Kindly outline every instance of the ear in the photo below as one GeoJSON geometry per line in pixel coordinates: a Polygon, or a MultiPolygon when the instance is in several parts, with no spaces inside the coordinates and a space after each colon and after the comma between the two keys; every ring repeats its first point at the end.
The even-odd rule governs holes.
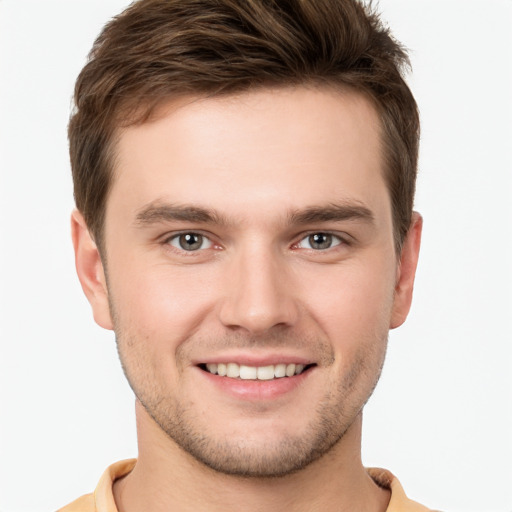
{"type": "Polygon", "coordinates": [[[88,229],[82,214],[78,211],[74,210],[71,217],[71,224],[72,238],[75,254],[75,264],[77,273],[83,290],[92,308],[94,318],[97,324],[106,329],[113,330],[113,323],[111,318],[108,297],[105,274],[99,251],[88,229]]]}
{"type": "Polygon", "coordinates": [[[393,329],[403,324],[406,319],[410,309],[412,300],[414,282],[419,255],[420,246],[423,221],[421,216],[418,212],[413,212],[411,224],[403,245],[397,272],[397,276],[390,328],[393,329]]]}

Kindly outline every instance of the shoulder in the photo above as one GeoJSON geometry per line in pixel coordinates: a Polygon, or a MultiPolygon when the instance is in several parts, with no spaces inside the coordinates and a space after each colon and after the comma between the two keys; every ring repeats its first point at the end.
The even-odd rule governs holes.
{"type": "Polygon", "coordinates": [[[113,483],[118,479],[126,475],[132,470],[136,463],[136,459],[128,459],[113,464],[106,469],[100,479],[94,493],[84,495],[66,506],[56,512],[117,512],[112,489],[113,483]]]}
{"type": "Polygon", "coordinates": [[[95,501],[94,496],[92,493],[83,496],[74,501],[66,506],[58,510],[57,512],[96,512],[95,501]]]}
{"type": "Polygon", "coordinates": [[[376,484],[383,488],[391,491],[391,498],[386,512],[436,512],[408,498],[398,479],[389,471],[381,468],[368,468],[367,471],[376,484]]]}

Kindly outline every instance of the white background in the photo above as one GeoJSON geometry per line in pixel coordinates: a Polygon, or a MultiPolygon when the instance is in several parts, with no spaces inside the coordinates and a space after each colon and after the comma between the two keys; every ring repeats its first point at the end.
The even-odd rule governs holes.
{"type": "MultiPolygon", "coordinates": [[[[512,42],[512,2],[508,0],[381,0],[381,9],[397,37],[411,49],[414,74],[410,80],[422,112],[423,131],[417,206],[425,218],[424,239],[413,309],[407,324],[391,335],[387,364],[380,385],[366,409],[363,448],[364,463],[388,468],[398,475],[409,496],[432,507],[455,512],[512,512],[512,42]]],[[[136,455],[133,399],[118,364],[113,335],[96,327],[75,276],[68,218],[73,205],[66,135],[73,84],[93,40],[105,21],[125,7],[127,0],[0,0],[0,511],[5,512],[35,512],[54,509],[93,489],[104,468],[114,461],[136,455]]]]}

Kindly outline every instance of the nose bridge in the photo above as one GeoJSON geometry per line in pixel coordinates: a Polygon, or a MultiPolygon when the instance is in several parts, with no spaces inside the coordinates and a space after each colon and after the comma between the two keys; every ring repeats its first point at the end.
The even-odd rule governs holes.
{"type": "Polygon", "coordinates": [[[286,267],[286,257],[267,244],[253,240],[235,253],[231,262],[230,275],[226,277],[229,283],[220,314],[222,324],[232,328],[242,328],[254,334],[262,333],[278,325],[291,325],[296,322],[298,315],[297,307],[289,281],[289,273],[286,267]]]}

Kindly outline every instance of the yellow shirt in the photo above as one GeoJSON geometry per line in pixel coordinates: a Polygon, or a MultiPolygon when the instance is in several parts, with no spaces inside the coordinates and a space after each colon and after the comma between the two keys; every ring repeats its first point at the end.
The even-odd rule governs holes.
{"type": "MultiPolygon", "coordinates": [[[[128,474],[134,467],[136,459],[130,459],[118,462],[108,467],[102,476],[94,492],[83,496],[63,508],[60,509],[56,512],[118,512],[114,499],[112,488],[114,481],[128,474]]],[[[371,468],[367,470],[371,477],[378,485],[391,491],[391,499],[386,512],[429,512],[429,509],[407,498],[402,487],[397,479],[390,472],[383,469],[371,468]]]]}

